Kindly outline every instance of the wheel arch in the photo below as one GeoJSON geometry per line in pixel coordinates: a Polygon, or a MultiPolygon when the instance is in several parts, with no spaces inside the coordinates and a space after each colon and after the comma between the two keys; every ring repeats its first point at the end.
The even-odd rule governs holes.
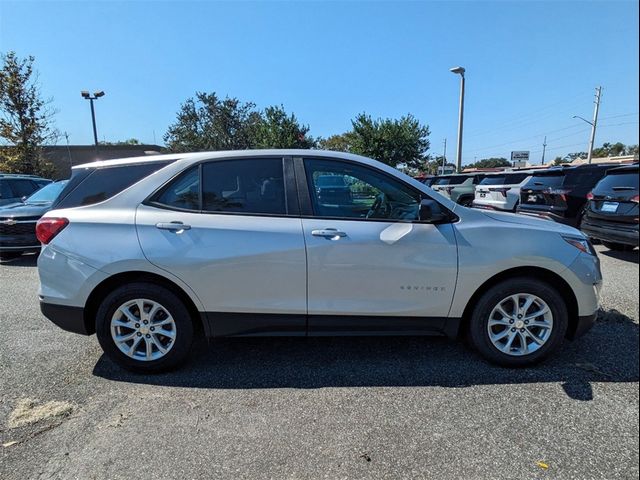
{"type": "Polygon", "coordinates": [[[558,274],[544,268],[538,267],[529,266],[525,267],[517,267],[500,272],[487,280],[476,290],[465,307],[457,334],[459,336],[466,333],[468,329],[471,316],[475,307],[482,296],[486,292],[497,283],[503,281],[513,278],[520,277],[534,278],[545,282],[554,287],[563,298],[567,306],[569,323],[566,336],[571,338],[578,327],[578,319],[579,312],[577,299],[570,285],[558,274]]]}
{"type": "Polygon", "coordinates": [[[131,271],[115,274],[104,280],[95,287],[87,298],[83,314],[83,319],[87,333],[92,334],[96,331],[95,318],[100,304],[105,297],[116,288],[131,283],[147,283],[162,286],[168,289],[178,296],[188,310],[197,333],[207,333],[206,324],[192,299],[182,287],[169,279],[158,274],[142,271],[131,271]]]}

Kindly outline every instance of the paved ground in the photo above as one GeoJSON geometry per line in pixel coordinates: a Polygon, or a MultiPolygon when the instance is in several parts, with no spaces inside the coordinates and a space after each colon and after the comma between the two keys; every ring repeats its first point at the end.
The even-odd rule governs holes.
{"type": "Polygon", "coordinates": [[[235,478],[638,478],[638,254],[612,254],[599,247],[604,272],[603,311],[593,331],[578,341],[566,344],[563,353],[539,368],[514,371],[490,366],[460,344],[434,338],[228,339],[199,349],[193,361],[182,371],[159,376],[138,376],[122,372],[102,355],[95,337],[87,338],[62,332],[40,316],[36,300],[37,278],[33,257],[0,265],[0,444],[0,479],[235,478]]]}

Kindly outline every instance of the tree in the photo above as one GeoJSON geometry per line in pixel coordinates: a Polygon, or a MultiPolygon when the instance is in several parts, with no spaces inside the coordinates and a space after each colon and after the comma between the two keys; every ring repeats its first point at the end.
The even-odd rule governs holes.
{"type": "Polygon", "coordinates": [[[467,167],[476,168],[493,168],[508,167],[512,166],[510,161],[503,157],[491,157],[493,158],[482,159],[474,163],[467,165],[467,167]]]}
{"type": "Polygon", "coordinates": [[[0,71],[0,137],[4,146],[0,151],[0,170],[17,173],[37,174],[47,176],[55,174],[55,167],[41,157],[41,148],[46,143],[55,141],[57,133],[53,125],[54,110],[50,108],[51,100],[46,100],[41,97],[40,89],[37,79],[37,73],[33,70],[34,56],[23,59],[18,58],[14,51],[2,56],[2,65],[0,71]]]}
{"type": "Polygon", "coordinates": [[[219,99],[215,93],[196,92],[196,98],[190,98],[182,104],[175,123],[171,125],[163,137],[170,151],[181,152],[216,150],[230,150],[247,149],[252,147],[252,132],[262,120],[260,113],[255,110],[255,104],[251,102],[242,102],[236,98],[227,97],[223,100],[219,99]]]}
{"type": "Polygon", "coordinates": [[[429,131],[428,126],[421,125],[418,120],[409,114],[398,119],[382,119],[372,120],[371,116],[361,113],[352,122],[353,129],[349,138],[352,142],[350,148],[352,152],[376,159],[393,167],[403,166],[409,169],[419,169],[423,167],[430,144],[428,139],[429,131]]]}
{"type": "Polygon", "coordinates": [[[603,143],[602,147],[594,149],[592,155],[595,158],[600,158],[614,156],[620,156],[625,154],[626,148],[624,144],[620,142],[616,142],[615,144],[607,143],[603,143]]]}
{"type": "Polygon", "coordinates": [[[252,148],[299,148],[306,149],[314,147],[316,142],[313,138],[308,136],[309,127],[300,125],[294,114],[288,115],[285,111],[283,105],[267,107],[262,115],[260,120],[253,125],[250,136],[252,148]]]}
{"type": "Polygon", "coordinates": [[[558,166],[570,162],[570,160],[565,157],[563,157],[557,156],[554,160],[554,165],[558,166]]]}
{"type": "Polygon", "coordinates": [[[625,153],[627,155],[638,155],[639,151],[639,147],[637,143],[636,145],[633,145],[627,146],[625,153]]]}
{"type": "Polygon", "coordinates": [[[317,141],[317,146],[319,149],[326,150],[346,152],[352,152],[354,139],[352,132],[345,132],[345,133],[333,135],[327,138],[319,138],[317,141]]]}

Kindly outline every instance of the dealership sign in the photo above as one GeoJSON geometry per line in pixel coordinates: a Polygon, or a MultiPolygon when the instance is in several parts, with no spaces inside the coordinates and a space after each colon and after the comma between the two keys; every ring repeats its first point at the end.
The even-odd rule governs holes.
{"type": "Polygon", "coordinates": [[[511,154],[511,161],[514,162],[525,162],[529,161],[529,159],[530,151],[512,151],[511,154]]]}

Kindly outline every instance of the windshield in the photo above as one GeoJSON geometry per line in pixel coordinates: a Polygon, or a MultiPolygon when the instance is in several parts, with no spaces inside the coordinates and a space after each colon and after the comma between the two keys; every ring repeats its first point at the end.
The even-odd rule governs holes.
{"type": "Polygon", "coordinates": [[[470,177],[466,176],[444,176],[446,177],[441,177],[436,180],[432,185],[458,185],[463,183],[470,177]]]}
{"type": "Polygon", "coordinates": [[[25,203],[34,203],[53,202],[57,197],[66,184],[67,180],[51,183],[45,186],[30,196],[25,200],[25,203]]]}

